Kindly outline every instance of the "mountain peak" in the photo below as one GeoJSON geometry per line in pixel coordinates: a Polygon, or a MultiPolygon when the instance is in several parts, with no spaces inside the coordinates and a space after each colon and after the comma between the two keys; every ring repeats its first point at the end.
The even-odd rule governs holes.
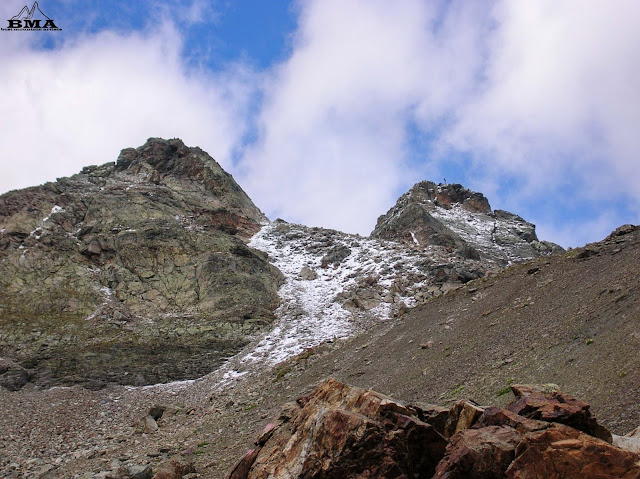
{"type": "Polygon", "coordinates": [[[459,184],[439,184],[429,181],[422,181],[413,186],[410,190],[399,198],[396,205],[378,219],[372,237],[402,242],[418,248],[428,248],[441,247],[456,251],[462,258],[479,259],[501,266],[561,250],[560,246],[544,241],[539,241],[535,232],[535,225],[526,221],[517,215],[501,210],[492,211],[488,199],[481,193],[475,192],[459,184]]]}

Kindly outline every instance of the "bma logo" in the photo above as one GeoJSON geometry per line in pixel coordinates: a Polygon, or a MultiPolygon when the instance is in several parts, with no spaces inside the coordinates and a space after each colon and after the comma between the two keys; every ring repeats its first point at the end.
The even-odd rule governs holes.
{"type": "Polygon", "coordinates": [[[30,11],[27,6],[24,6],[20,13],[8,20],[8,28],[1,28],[5,31],[16,30],[21,30],[56,31],[62,30],[56,26],[53,20],[43,13],[40,9],[37,1],[35,1],[30,11]]]}

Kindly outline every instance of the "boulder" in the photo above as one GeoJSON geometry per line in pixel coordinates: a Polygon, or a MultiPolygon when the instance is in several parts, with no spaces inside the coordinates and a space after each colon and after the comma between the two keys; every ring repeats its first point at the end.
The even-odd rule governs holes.
{"type": "MultiPolygon", "coordinates": [[[[525,417],[511,410],[497,407],[481,407],[471,401],[460,401],[449,409],[430,405],[406,405],[376,392],[356,388],[329,378],[310,394],[284,406],[278,420],[268,424],[250,451],[236,465],[226,479],[286,478],[347,479],[353,478],[384,479],[388,478],[409,479],[427,478],[444,479],[480,478],[485,479],[558,479],[562,478],[601,479],[615,478],[640,479],[640,455],[614,446],[599,438],[558,421],[565,421],[601,434],[601,429],[593,426],[595,420],[588,414],[589,404],[559,392],[557,386],[518,385],[513,387],[516,398],[510,406],[534,417],[525,417]]],[[[636,439],[639,432],[633,431],[626,439],[636,439]]]]}
{"type": "Polygon", "coordinates": [[[553,391],[533,385],[512,385],[511,389],[515,396],[515,400],[506,406],[508,410],[526,418],[564,424],[610,443],[612,439],[611,433],[603,426],[597,423],[596,418],[592,416],[589,410],[590,405],[586,402],[559,391],[553,391]]]}
{"type": "Polygon", "coordinates": [[[240,461],[229,475],[229,479],[312,477],[334,478],[365,477],[432,477],[437,464],[444,455],[446,440],[430,425],[420,420],[414,410],[379,393],[352,387],[331,379],[322,383],[308,396],[299,399],[295,409],[289,408],[283,416],[286,420],[270,431],[270,436],[263,445],[259,444],[240,461]]]}
{"type": "Polygon", "coordinates": [[[613,440],[612,444],[623,449],[636,453],[640,453],[640,427],[637,427],[632,431],[624,436],[613,435],[613,440]]]}
{"type": "Polygon", "coordinates": [[[446,454],[437,467],[433,479],[462,479],[471,478],[496,479],[503,478],[505,472],[515,457],[515,451],[522,438],[514,428],[507,426],[490,426],[478,429],[468,429],[458,432],[452,436],[446,450],[446,454]]]}
{"type": "Polygon", "coordinates": [[[162,466],[158,472],[154,475],[152,479],[182,479],[185,475],[197,472],[193,464],[188,464],[182,463],[176,460],[171,460],[166,464],[162,466]]]}
{"type": "Polygon", "coordinates": [[[511,479],[622,479],[640,478],[640,457],[636,454],[618,448],[573,428],[558,424],[547,429],[527,434],[517,449],[516,458],[506,471],[506,478],[511,479]]]}
{"type": "Polygon", "coordinates": [[[304,280],[313,280],[317,279],[318,276],[316,271],[312,269],[307,266],[303,266],[300,272],[300,277],[304,280]]]}

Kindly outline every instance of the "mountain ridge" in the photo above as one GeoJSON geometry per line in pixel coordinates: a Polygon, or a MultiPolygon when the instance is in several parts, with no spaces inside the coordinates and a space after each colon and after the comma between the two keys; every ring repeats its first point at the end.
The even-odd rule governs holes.
{"type": "Polygon", "coordinates": [[[328,376],[410,402],[452,403],[464,397],[483,403],[503,401],[502,391],[513,382],[557,382],[568,393],[587,399],[607,427],[620,434],[640,424],[637,400],[640,367],[637,357],[639,302],[640,229],[629,224],[618,229],[603,241],[565,252],[537,239],[534,226],[516,215],[491,208],[486,198],[461,186],[419,182],[381,219],[369,238],[326,229],[268,220],[237,183],[202,150],[185,146],[180,140],[150,139],[143,147],[123,149],[116,162],[84,168],[81,173],[42,186],[0,194],[0,400],[3,405],[0,468],[2,477],[126,478],[131,470],[157,471],[170,461],[193,463],[201,477],[223,477],[281,405],[305,394],[328,376]]]}

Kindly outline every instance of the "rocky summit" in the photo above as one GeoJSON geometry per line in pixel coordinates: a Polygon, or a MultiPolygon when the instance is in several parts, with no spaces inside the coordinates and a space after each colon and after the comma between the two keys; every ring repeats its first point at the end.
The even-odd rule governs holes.
{"type": "Polygon", "coordinates": [[[369,238],[280,220],[269,221],[235,182],[207,153],[174,140],[152,139],[139,148],[124,149],[115,163],[86,167],[76,176],[0,195],[0,478],[68,479],[320,477],[351,478],[454,478],[639,477],[640,369],[638,319],[640,315],[640,227],[623,225],[602,241],[567,251],[537,238],[534,225],[511,213],[492,209],[486,197],[456,184],[418,183],[379,221],[369,238]]]}
{"type": "Polygon", "coordinates": [[[399,241],[420,248],[432,249],[443,248],[456,253],[460,258],[482,260],[485,265],[494,265],[503,266],[542,255],[562,251],[561,247],[553,243],[538,240],[535,230],[535,226],[516,215],[503,210],[492,210],[487,199],[480,193],[474,192],[458,184],[438,184],[428,181],[423,181],[415,185],[406,193],[399,198],[395,206],[384,215],[379,217],[376,226],[371,235],[373,237],[399,241]]]}
{"type": "Polygon", "coordinates": [[[11,379],[0,379],[10,390],[22,387],[28,380],[42,386],[79,383],[98,388],[109,382],[138,385],[199,377],[209,372],[247,343],[246,337],[265,328],[274,318],[273,312],[280,302],[277,293],[283,275],[268,262],[265,254],[246,247],[246,242],[267,220],[235,181],[203,150],[187,147],[179,140],[150,139],[141,148],[123,150],[115,163],[86,167],[79,174],[40,186],[0,195],[0,354],[11,367],[11,379]]]}

